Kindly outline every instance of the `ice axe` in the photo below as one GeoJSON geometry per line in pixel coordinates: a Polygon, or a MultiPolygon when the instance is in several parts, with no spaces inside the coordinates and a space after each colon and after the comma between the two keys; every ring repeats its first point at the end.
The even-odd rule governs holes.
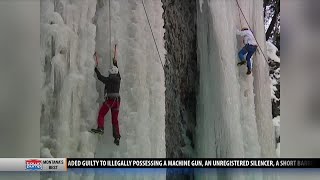
{"type": "Polygon", "coordinates": [[[114,60],[116,58],[117,48],[117,44],[115,44],[114,53],[114,60]]]}
{"type": "Polygon", "coordinates": [[[95,58],[96,66],[98,66],[98,59],[96,51],[94,54],[95,58]]]}
{"type": "Polygon", "coordinates": [[[114,49],[114,53],[113,60],[117,61],[116,60],[116,56],[117,50],[117,45],[116,43],[114,49]]]}

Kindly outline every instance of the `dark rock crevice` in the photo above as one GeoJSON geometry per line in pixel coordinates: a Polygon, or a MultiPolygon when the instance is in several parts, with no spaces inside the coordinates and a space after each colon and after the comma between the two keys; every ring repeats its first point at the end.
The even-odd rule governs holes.
{"type": "Polygon", "coordinates": [[[274,100],[272,100],[272,117],[274,118],[278,116],[280,116],[280,78],[276,78],[278,77],[275,75],[279,75],[279,73],[281,73],[276,71],[280,68],[280,63],[270,60],[269,61],[269,65],[270,69],[269,72],[271,78],[276,80],[279,83],[275,85],[277,89],[275,92],[275,96],[279,99],[278,101],[274,100]]]}
{"type": "MultiPolygon", "coordinates": [[[[163,14],[165,34],[164,36],[165,44],[165,48],[167,52],[166,56],[165,71],[165,82],[166,90],[165,94],[166,124],[165,132],[166,136],[166,158],[184,158],[193,157],[193,152],[195,135],[196,117],[196,99],[199,75],[197,67],[197,51],[196,10],[197,5],[195,0],[162,0],[164,12],[163,14]]],[[[192,175],[178,176],[167,175],[167,179],[192,179],[192,175]]]]}

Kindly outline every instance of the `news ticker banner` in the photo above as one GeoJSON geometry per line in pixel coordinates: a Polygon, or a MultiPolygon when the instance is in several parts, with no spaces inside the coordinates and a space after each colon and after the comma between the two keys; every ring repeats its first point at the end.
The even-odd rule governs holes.
{"type": "Polygon", "coordinates": [[[134,159],[130,158],[120,159],[115,159],[99,158],[95,159],[89,158],[0,158],[0,171],[67,171],[68,169],[79,168],[320,168],[320,158],[296,159],[292,158],[286,159],[254,159],[256,158],[248,159],[174,159],[134,159]]]}

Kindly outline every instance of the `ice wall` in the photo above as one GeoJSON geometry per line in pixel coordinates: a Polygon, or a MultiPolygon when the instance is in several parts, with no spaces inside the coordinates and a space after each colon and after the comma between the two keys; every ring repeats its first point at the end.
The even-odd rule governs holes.
{"type": "MultiPolygon", "coordinates": [[[[42,146],[41,151],[43,157],[165,157],[165,102],[164,73],[152,37],[142,5],[142,1],[121,0],[42,0],[41,5],[41,59],[43,71],[41,131],[42,146]],[[118,64],[122,79],[120,92],[121,98],[121,104],[119,117],[121,138],[120,147],[113,144],[110,114],[105,117],[105,133],[99,141],[98,137],[87,132],[91,128],[96,127],[96,120],[99,107],[102,101],[103,94],[103,84],[95,78],[94,70],[95,62],[93,58],[95,49],[99,56],[99,69],[103,75],[108,76],[107,70],[110,66],[110,23],[112,47],[116,42],[118,46],[118,64]],[[111,23],[109,19],[109,1],[111,12],[111,23]]],[[[146,7],[163,63],[165,54],[163,38],[164,31],[163,26],[161,0],[144,1],[146,7]]],[[[131,172],[119,172],[116,177],[84,176],[80,179],[131,179],[153,178],[158,179],[165,178],[165,170],[161,176],[145,175],[149,177],[136,175],[131,172]]],[[[78,175],[76,176],[62,177],[66,179],[79,179],[78,175]]]]}
{"type": "MultiPolygon", "coordinates": [[[[164,74],[152,37],[143,8],[141,1],[131,1],[111,1],[111,24],[112,30],[111,35],[112,44],[118,43],[118,63],[122,79],[120,92],[121,96],[120,127],[121,139],[121,145],[118,147],[113,144],[111,127],[110,116],[106,116],[106,126],[111,129],[106,129],[101,148],[98,148],[97,156],[102,157],[165,157],[164,126],[164,74]]],[[[164,61],[163,34],[163,21],[161,17],[162,11],[160,1],[155,0],[145,2],[147,10],[160,52],[164,61]]],[[[109,34],[108,9],[108,1],[99,1],[103,2],[97,12],[97,39],[96,37],[97,44],[96,48],[99,54],[109,54],[109,47],[103,42],[109,34]]],[[[110,67],[110,58],[101,58],[106,67],[110,67]]],[[[107,75],[108,68],[100,68],[103,74],[107,75]]]]}
{"type": "MultiPolygon", "coordinates": [[[[96,48],[98,52],[102,57],[102,64],[99,68],[103,74],[107,75],[107,70],[110,65],[110,59],[109,44],[110,39],[109,30],[111,25],[111,38],[112,46],[116,43],[118,44],[118,64],[122,79],[120,92],[121,96],[121,108],[119,117],[121,138],[120,146],[115,146],[113,143],[111,123],[111,119],[110,115],[106,116],[106,122],[105,133],[97,147],[96,157],[100,158],[105,157],[128,157],[132,158],[139,157],[165,157],[165,104],[164,72],[161,65],[143,7],[142,1],[120,0],[122,1],[111,1],[110,5],[111,23],[109,21],[109,0],[99,1],[96,14],[97,33],[96,40],[96,48]]],[[[162,15],[161,1],[157,0],[145,1],[146,9],[159,49],[162,60],[164,63],[164,46],[163,35],[164,33],[162,15]]],[[[160,174],[156,174],[125,172],[120,172],[115,176],[108,176],[107,179],[165,179],[165,170],[161,170],[160,174]]],[[[105,176],[96,175],[96,179],[105,179],[105,176]]],[[[98,87],[102,84],[98,82],[98,87]]]]}
{"type": "MultiPolygon", "coordinates": [[[[256,53],[253,57],[253,75],[246,76],[246,66],[238,67],[236,64],[238,60],[237,54],[239,50],[243,45],[240,38],[237,38],[235,33],[237,28],[239,29],[246,23],[237,6],[236,0],[228,0],[222,1],[218,0],[198,1],[197,11],[198,51],[198,59],[200,71],[200,81],[197,116],[197,128],[196,151],[198,157],[215,157],[219,158],[228,157],[275,157],[274,131],[272,125],[270,94],[270,82],[268,74],[268,65],[265,61],[262,53],[256,53]]],[[[264,37],[262,0],[238,0],[246,18],[265,54],[265,44],[264,37]]],[[[218,179],[222,177],[229,179],[265,179],[274,178],[274,175],[266,175],[261,172],[250,173],[240,172],[236,174],[222,172],[217,174],[196,174],[197,179],[218,179]]]]}
{"type": "Polygon", "coordinates": [[[271,95],[269,97],[270,89],[270,84],[269,67],[266,59],[267,59],[266,47],[264,30],[263,21],[263,5],[262,7],[263,1],[252,1],[253,8],[251,18],[253,19],[251,27],[254,29],[256,38],[259,43],[261,48],[264,52],[256,53],[253,73],[255,78],[254,81],[255,106],[256,110],[256,118],[259,138],[259,142],[261,147],[261,157],[277,157],[274,149],[275,140],[274,133],[269,132],[274,132],[274,128],[272,123],[270,121],[272,118],[272,106],[270,101],[271,95]]]}
{"type": "Polygon", "coordinates": [[[90,136],[86,131],[94,122],[98,105],[96,101],[98,94],[95,88],[96,81],[93,75],[94,61],[92,55],[95,49],[95,25],[91,23],[95,10],[95,1],[80,0],[74,1],[57,0],[57,1],[45,0],[41,2],[41,59],[43,75],[42,97],[41,130],[42,147],[41,152],[41,157],[93,157],[94,149],[92,147],[94,142],[90,140],[90,136]]]}

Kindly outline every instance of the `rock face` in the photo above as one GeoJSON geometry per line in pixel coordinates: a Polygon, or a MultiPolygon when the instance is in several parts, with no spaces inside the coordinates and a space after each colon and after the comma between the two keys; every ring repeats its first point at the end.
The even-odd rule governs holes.
{"type": "Polygon", "coordinates": [[[175,1],[167,0],[162,0],[164,12],[163,14],[165,33],[164,37],[165,41],[165,48],[167,52],[166,57],[165,71],[166,103],[165,107],[166,111],[166,158],[182,158],[192,156],[194,145],[194,140],[196,120],[196,93],[198,85],[197,55],[196,26],[196,1],[192,0],[175,1]]]}
{"type": "Polygon", "coordinates": [[[270,71],[269,70],[270,76],[271,78],[276,80],[277,84],[274,86],[278,89],[276,90],[275,91],[275,95],[279,100],[272,99],[272,116],[273,118],[279,116],[280,116],[280,74],[279,70],[280,66],[280,63],[273,61],[269,61],[270,71]]]}

